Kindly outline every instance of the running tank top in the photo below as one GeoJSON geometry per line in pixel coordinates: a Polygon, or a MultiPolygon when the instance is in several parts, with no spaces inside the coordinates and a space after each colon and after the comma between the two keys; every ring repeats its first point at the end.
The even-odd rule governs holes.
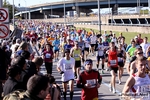
{"type": "Polygon", "coordinates": [[[80,61],[80,50],[79,49],[77,50],[74,49],[73,53],[73,57],[75,60],[76,61],[80,61]]]}
{"type": "Polygon", "coordinates": [[[131,90],[129,91],[134,94],[131,95],[135,97],[133,98],[143,98],[139,100],[150,100],[150,96],[148,94],[150,91],[150,78],[148,74],[145,74],[147,75],[143,78],[139,77],[135,75],[133,75],[134,79],[135,79],[135,83],[131,90]],[[141,94],[143,95],[138,95],[141,94]]]}
{"type": "Polygon", "coordinates": [[[104,54],[104,46],[101,42],[101,44],[99,43],[97,47],[96,55],[99,56],[103,56],[104,54]]]}
{"type": "Polygon", "coordinates": [[[118,67],[118,63],[117,52],[116,50],[114,51],[109,50],[108,55],[108,66],[111,67],[118,67]]]}
{"type": "Polygon", "coordinates": [[[123,56],[124,52],[122,49],[117,55],[118,59],[118,62],[123,62],[123,60],[124,54],[123,56]]]}

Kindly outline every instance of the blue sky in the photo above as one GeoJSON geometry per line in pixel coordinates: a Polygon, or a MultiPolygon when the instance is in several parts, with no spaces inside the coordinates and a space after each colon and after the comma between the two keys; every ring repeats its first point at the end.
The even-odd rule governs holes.
{"type": "MultiPolygon", "coordinates": [[[[23,6],[24,7],[38,4],[44,3],[48,3],[52,2],[63,1],[61,0],[14,0],[15,7],[16,5],[17,7],[20,2],[20,6],[23,6]]],[[[13,4],[13,0],[6,0],[11,4],[13,4]]]]}

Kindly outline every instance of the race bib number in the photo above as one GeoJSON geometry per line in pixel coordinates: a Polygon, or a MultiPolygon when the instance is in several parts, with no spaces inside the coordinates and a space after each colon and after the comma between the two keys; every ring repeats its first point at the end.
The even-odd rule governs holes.
{"type": "Polygon", "coordinates": [[[118,62],[123,62],[123,59],[120,57],[118,57],[118,62]]]}
{"type": "Polygon", "coordinates": [[[103,51],[98,51],[98,55],[101,56],[105,55],[104,54],[103,51]]]}
{"type": "Polygon", "coordinates": [[[117,61],[116,63],[116,60],[110,60],[110,65],[116,65],[117,61]]]}
{"type": "Polygon", "coordinates": [[[72,70],[72,67],[70,66],[65,66],[65,70],[67,71],[72,70]]]}
{"type": "Polygon", "coordinates": [[[77,58],[80,56],[77,54],[75,54],[74,57],[77,58]]]}
{"type": "Polygon", "coordinates": [[[92,80],[86,80],[87,84],[90,84],[92,89],[93,88],[96,86],[96,80],[94,79],[90,79],[92,80]]]}
{"type": "Polygon", "coordinates": [[[139,94],[140,93],[150,92],[150,85],[141,85],[143,86],[138,86],[137,90],[139,94]]]}
{"type": "Polygon", "coordinates": [[[47,53],[46,53],[45,57],[48,58],[52,57],[51,56],[51,54],[47,53]]]}
{"type": "Polygon", "coordinates": [[[60,45],[58,44],[54,45],[57,47],[60,45]]]}

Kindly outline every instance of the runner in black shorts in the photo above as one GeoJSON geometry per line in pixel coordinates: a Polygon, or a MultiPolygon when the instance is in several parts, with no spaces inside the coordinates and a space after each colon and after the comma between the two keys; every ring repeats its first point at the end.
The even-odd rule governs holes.
{"type": "Polygon", "coordinates": [[[98,69],[99,67],[100,58],[102,60],[101,67],[102,67],[101,72],[103,74],[104,74],[103,69],[104,71],[104,58],[105,60],[104,55],[104,45],[102,43],[102,39],[100,38],[99,37],[98,42],[96,45],[97,45],[96,48],[97,46],[96,50],[97,62],[97,70],[100,70],[98,69]]]}
{"type": "Polygon", "coordinates": [[[74,44],[76,45],[71,49],[71,51],[70,55],[75,59],[75,74],[74,72],[75,78],[79,77],[80,72],[81,64],[82,53],[80,47],[79,49],[78,43],[76,40],[74,44]]]}
{"type": "Polygon", "coordinates": [[[122,50],[122,46],[123,48],[122,44],[119,44],[118,49],[118,55],[117,53],[118,61],[118,76],[119,84],[121,84],[121,78],[123,74],[123,69],[125,62],[126,55],[125,51],[122,50]]]}

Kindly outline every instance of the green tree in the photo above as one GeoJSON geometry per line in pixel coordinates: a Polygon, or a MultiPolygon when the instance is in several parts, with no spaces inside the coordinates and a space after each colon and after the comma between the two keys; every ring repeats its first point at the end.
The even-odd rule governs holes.
{"type": "MultiPolygon", "coordinates": [[[[9,10],[9,20],[13,19],[13,5],[11,4],[6,0],[4,0],[3,3],[3,8],[8,8],[9,10]]],[[[14,12],[18,11],[17,10],[15,6],[14,8],[14,12]]]]}

